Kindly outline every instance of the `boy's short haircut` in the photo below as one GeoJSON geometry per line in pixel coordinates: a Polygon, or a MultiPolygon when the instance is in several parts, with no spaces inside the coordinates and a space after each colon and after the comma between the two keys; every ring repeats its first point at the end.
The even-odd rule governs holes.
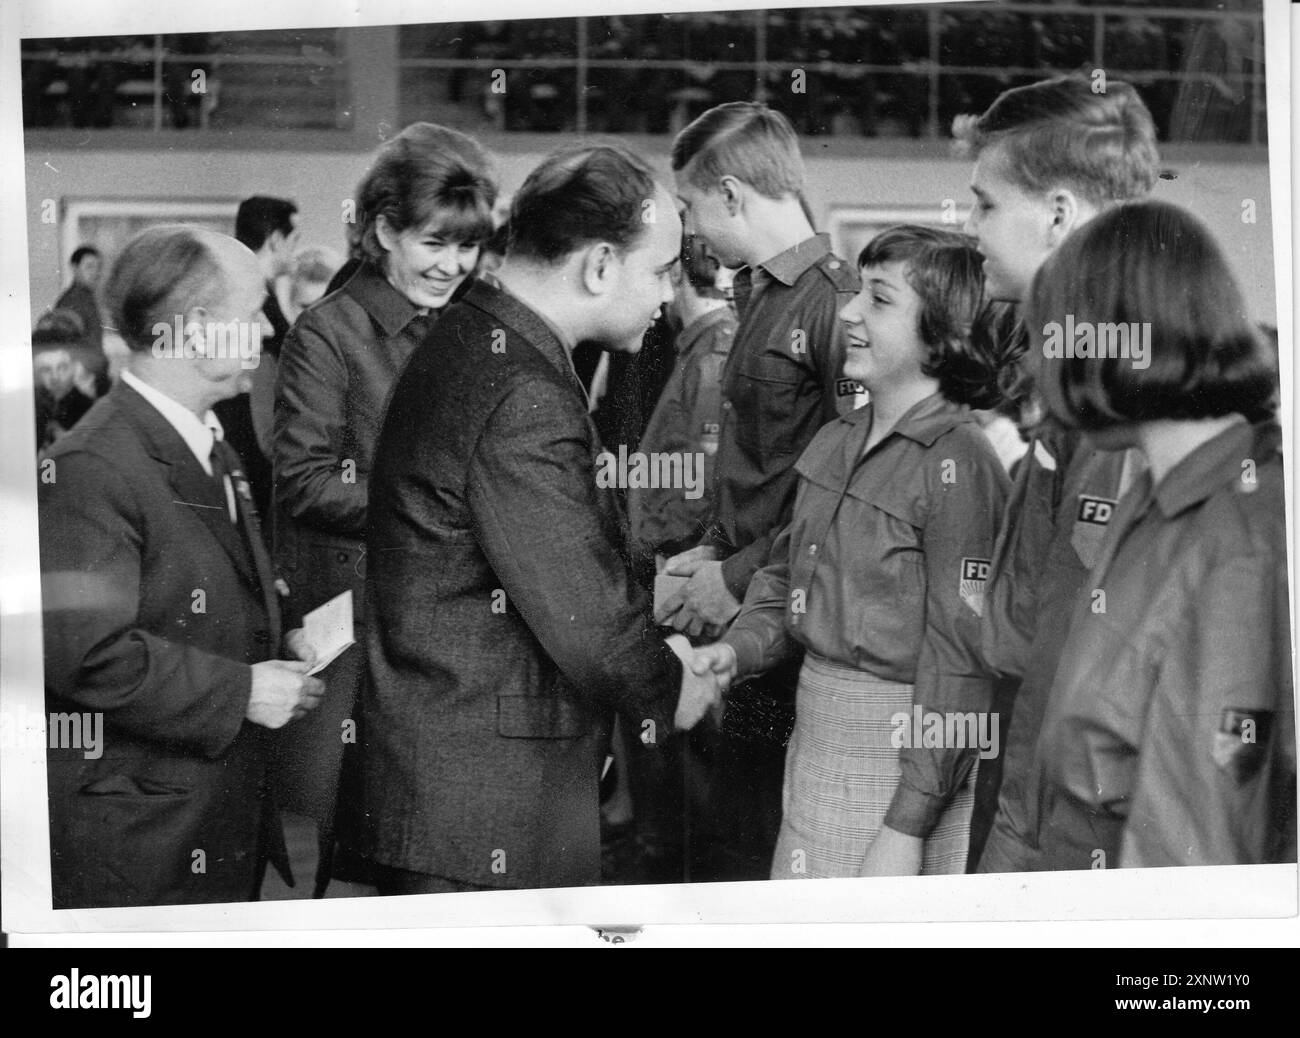
{"type": "Polygon", "coordinates": [[[1108,79],[1103,93],[1095,93],[1092,80],[1072,74],[1004,91],[980,117],[960,116],[953,123],[953,135],[974,155],[992,145],[1003,145],[1009,177],[1028,191],[1043,192],[1064,184],[1095,205],[1138,199],[1150,192],[1159,176],[1159,156],[1153,119],[1137,91],[1127,83],[1108,79]]]}
{"type": "Polygon", "coordinates": [[[1247,316],[1242,294],[1222,252],[1202,222],[1186,211],[1167,203],[1151,201],[1114,206],[1069,236],[1036,273],[1024,315],[1038,372],[1038,384],[1051,412],[1066,425],[1093,430],[1155,420],[1195,420],[1237,413],[1253,418],[1268,413],[1275,389],[1275,371],[1256,327],[1247,316]],[[1098,345],[1106,332],[1106,353],[1117,356],[1060,357],[1056,348],[1044,349],[1048,338],[1060,337],[1061,352],[1074,347],[1059,331],[1071,329],[1091,328],[1098,345]],[[1118,330],[1127,325],[1127,340],[1149,328],[1149,348],[1136,365],[1133,345],[1123,357],[1118,330]]]}
{"type": "Polygon", "coordinates": [[[702,297],[720,299],[725,298],[725,293],[717,288],[717,278],[721,264],[707,249],[703,241],[696,235],[686,235],[683,239],[681,254],[681,266],[682,276],[696,294],[702,297]]]}
{"type": "Polygon", "coordinates": [[[950,231],[918,225],[899,225],[880,232],[862,249],[857,262],[860,269],[894,263],[907,265],[905,277],[920,299],[919,336],[930,350],[922,366],[923,374],[938,379],[940,392],[951,401],[978,409],[994,409],[1001,397],[998,379],[1001,346],[988,336],[975,341],[970,334],[984,308],[984,279],[981,256],[967,236],[950,231]]]}
{"type": "Polygon", "coordinates": [[[765,198],[778,199],[791,194],[801,197],[804,189],[805,171],[795,131],[784,115],[762,104],[754,102],[732,102],[717,106],[705,112],[679,133],[672,146],[671,166],[674,173],[687,169],[689,182],[704,191],[715,187],[722,176],[733,176],[752,187],[765,198]]]}
{"type": "Polygon", "coordinates": [[[642,159],[618,145],[602,144],[565,148],[550,155],[530,173],[511,202],[507,255],[546,264],[558,263],[579,249],[598,242],[608,242],[621,252],[633,247],[647,229],[646,205],[655,196],[656,184],[652,170],[642,159]]]}

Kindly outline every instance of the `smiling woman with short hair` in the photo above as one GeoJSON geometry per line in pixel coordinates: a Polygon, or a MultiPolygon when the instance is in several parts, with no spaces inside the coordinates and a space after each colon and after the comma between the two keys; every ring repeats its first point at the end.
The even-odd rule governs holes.
{"type": "MultiPolygon", "coordinates": [[[[497,190],[486,152],[471,137],[435,124],[415,123],[381,146],[357,191],[355,249],[364,259],[345,285],[304,310],[285,339],[277,382],[273,442],[276,558],[300,609],[308,611],[347,590],[352,590],[357,642],[362,641],[365,534],[369,475],[385,403],[405,363],[441,311],[461,291],[477,262],[480,246],[491,234],[497,190]]],[[[353,715],[361,653],[354,648],[323,671],[329,689],[318,718],[285,734],[280,796],[285,808],[314,817],[321,828],[322,859],[316,883],[319,894],[329,878],[333,817],[344,752],[341,728],[353,715]]]]}

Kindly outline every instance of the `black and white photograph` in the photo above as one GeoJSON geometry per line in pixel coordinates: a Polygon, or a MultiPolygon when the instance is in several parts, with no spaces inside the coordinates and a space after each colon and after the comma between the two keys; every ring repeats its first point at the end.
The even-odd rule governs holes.
{"type": "Polygon", "coordinates": [[[785,5],[243,2],[205,9],[23,2],[5,14],[4,458],[0,698],[5,931],[15,934],[354,930],[578,924],[623,933],[658,924],[1057,922],[1089,920],[1202,920],[1204,929],[1297,916],[1297,794],[1290,446],[1294,439],[1290,10],[1275,0],[1055,0],[785,5]]]}

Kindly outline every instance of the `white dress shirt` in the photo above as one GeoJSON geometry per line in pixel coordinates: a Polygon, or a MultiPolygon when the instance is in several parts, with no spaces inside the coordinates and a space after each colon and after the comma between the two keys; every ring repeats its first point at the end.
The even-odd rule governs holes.
{"type": "MultiPolygon", "coordinates": [[[[129,386],[136,391],[162,415],[181,437],[207,474],[212,477],[211,455],[215,441],[224,439],[224,430],[215,412],[208,410],[201,421],[192,411],[155,387],[148,385],[128,370],[123,370],[120,377],[129,386]]],[[[229,516],[232,522],[236,521],[236,511],[233,488],[228,475],[224,479],[229,516]]]]}

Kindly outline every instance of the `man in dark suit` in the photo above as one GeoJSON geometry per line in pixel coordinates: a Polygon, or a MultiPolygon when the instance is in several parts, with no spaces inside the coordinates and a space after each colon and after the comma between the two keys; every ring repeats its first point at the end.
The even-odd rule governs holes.
{"type": "Polygon", "coordinates": [[[367,596],[368,679],[363,688],[359,734],[363,795],[358,825],[362,853],[376,865],[381,894],[583,885],[599,881],[598,784],[608,723],[616,709],[645,742],[658,744],[699,719],[717,695],[716,687],[681,667],[690,651],[683,638],[670,646],[655,632],[646,596],[629,576],[626,523],[614,493],[596,479],[599,443],[569,354],[584,339],[634,351],[663,303],[671,299],[682,230],[673,201],[640,159],[611,146],[559,152],[528,177],[511,206],[511,244],[496,287],[479,280],[445,314],[412,356],[391,398],[370,478],[367,596]]]}
{"type": "Polygon", "coordinates": [[[144,231],[127,245],[113,272],[107,292],[120,333],[134,352],[120,383],[42,458],[38,487],[47,705],[59,732],[48,755],[53,905],[60,908],[256,900],[267,858],[283,860],[283,841],[268,779],[275,730],[316,705],[322,685],[306,674],[310,663],[279,660],[281,611],[276,586],[237,455],[222,439],[211,406],[235,393],[257,350],[248,330],[262,304],[264,286],[251,252],[226,236],[191,228],[161,227],[144,231]],[[63,735],[88,729],[103,734],[94,749],[63,735]]]}

